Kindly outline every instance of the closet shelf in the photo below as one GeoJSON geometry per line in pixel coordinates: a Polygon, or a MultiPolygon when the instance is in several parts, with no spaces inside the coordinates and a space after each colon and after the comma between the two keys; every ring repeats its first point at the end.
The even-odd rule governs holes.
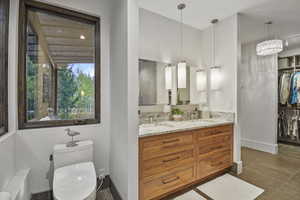
{"type": "Polygon", "coordinates": [[[300,145],[299,141],[287,138],[278,137],[278,142],[285,143],[294,144],[295,145],[299,145],[300,147],[300,145]]]}
{"type": "Polygon", "coordinates": [[[300,66],[295,66],[297,67],[289,67],[283,68],[279,68],[278,71],[285,71],[297,69],[300,69],[300,66]]]}
{"type": "Polygon", "coordinates": [[[282,109],[295,110],[300,110],[300,106],[296,107],[289,107],[281,105],[279,105],[279,108],[282,109]]]}

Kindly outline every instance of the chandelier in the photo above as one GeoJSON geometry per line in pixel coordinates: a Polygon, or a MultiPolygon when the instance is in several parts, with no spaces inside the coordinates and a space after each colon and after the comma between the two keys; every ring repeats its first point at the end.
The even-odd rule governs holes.
{"type": "MultiPolygon", "coordinates": [[[[256,45],[256,51],[258,56],[264,56],[276,54],[281,52],[282,50],[283,52],[283,41],[278,39],[270,39],[272,40],[267,40],[260,43],[256,45]]],[[[272,24],[272,22],[268,22],[264,24],[267,26],[268,32],[268,37],[269,35],[269,28],[272,24]]]]}

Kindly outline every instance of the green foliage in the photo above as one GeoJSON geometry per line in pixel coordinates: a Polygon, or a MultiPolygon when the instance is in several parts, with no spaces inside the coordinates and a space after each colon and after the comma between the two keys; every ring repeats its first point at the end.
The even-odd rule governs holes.
{"type": "Polygon", "coordinates": [[[65,67],[59,70],[58,71],[58,86],[57,90],[58,112],[60,116],[60,118],[65,119],[70,119],[70,115],[72,108],[74,108],[77,101],[78,101],[79,97],[77,93],[78,87],[76,83],[76,78],[71,69],[65,67]]]}
{"type": "MultiPolygon", "coordinates": [[[[94,90],[95,92],[94,83],[94,78],[86,74],[79,70],[75,74],[71,67],[65,66],[58,70],[57,71],[58,84],[57,85],[57,107],[58,115],[59,119],[77,119],[83,118],[90,115],[91,110],[94,108],[94,90]]],[[[31,120],[37,117],[39,107],[38,102],[38,97],[39,91],[44,90],[38,84],[38,75],[39,65],[33,63],[29,57],[27,57],[26,74],[27,112],[27,120],[31,120]]],[[[50,96],[55,95],[51,93],[50,96]]]]}
{"type": "Polygon", "coordinates": [[[37,64],[35,64],[31,61],[29,57],[28,56],[26,60],[27,64],[26,73],[27,73],[26,80],[26,84],[27,102],[27,111],[29,111],[27,115],[27,119],[30,120],[34,118],[36,113],[37,103],[37,77],[38,69],[37,64]]]}
{"type": "Polygon", "coordinates": [[[78,71],[76,75],[71,68],[66,67],[61,70],[59,70],[58,75],[59,84],[58,85],[58,111],[60,119],[71,119],[80,118],[86,110],[94,105],[94,80],[88,75],[80,71],[78,71]],[[71,114],[73,109],[77,109],[76,113],[71,114]]]}
{"type": "Polygon", "coordinates": [[[182,112],[181,110],[177,108],[173,108],[172,111],[172,115],[182,115],[183,114],[183,110],[182,112]]]}

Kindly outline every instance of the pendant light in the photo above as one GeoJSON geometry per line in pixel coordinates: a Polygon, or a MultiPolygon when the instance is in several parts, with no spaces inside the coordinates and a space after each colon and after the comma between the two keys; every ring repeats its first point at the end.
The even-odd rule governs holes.
{"type": "Polygon", "coordinates": [[[165,68],[165,86],[166,90],[170,90],[172,89],[173,79],[172,81],[172,76],[173,70],[172,72],[173,67],[171,65],[167,65],[165,68]]]}
{"type": "MultiPolygon", "coordinates": [[[[283,52],[283,41],[278,39],[268,39],[270,40],[266,40],[258,44],[257,43],[256,49],[257,55],[260,56],[264,56],[276,54],[281,52],[282,50],[283,52]]],[[[266,22],[265,25],[267,29],[267,37],[270,38],[270,28],[273,23],[270,21],[268,22],[266,22]]]]}
{"type": "Polygon", "coordinates": [[[215,40],[215,27],[218,22],[219,22],[218,19],[214,19],[211,21],[212,25],[212,66],[210,68],[210,86],[211,90],[218,90],[220,89],[221,79],[221,68],[220,66],[216,66],[215,61],[215,47],[216,49],[215,40]]]}
{"type": "Polygon", "coordinates": [[[205,92],[206,90],[207,84],[207,80],[206,71],[204,69],[200,69],[196,71],[196,85],[197,91],[201,92],[205,92]]]}
{"type": "Polygon", "coordinates": [[[180,12],[181,23],[180,26],[180,41],[181,39],[180,48],[180,52],[182,60],[178,63],[177,68],[178,84],[178,88],[186,88],[187,70],[187,64],[183,59],[183,11],[186,7],[186,5],[182,3],[178,5],[177,8],[180,12]]]}

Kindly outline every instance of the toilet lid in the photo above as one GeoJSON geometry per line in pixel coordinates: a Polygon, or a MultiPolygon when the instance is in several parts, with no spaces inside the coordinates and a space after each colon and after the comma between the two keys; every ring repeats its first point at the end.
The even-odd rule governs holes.
{"type": "Polygon", "coordinates": [[[54,175],[53,185],[53,189],[54,197],[58,200],[83,200],[89,197],[93,193],[96,188],[96,176],[94,164],[91,162],[84,162],[86,163],[81,163],[68,166],[56,169],[54,175]]]}

